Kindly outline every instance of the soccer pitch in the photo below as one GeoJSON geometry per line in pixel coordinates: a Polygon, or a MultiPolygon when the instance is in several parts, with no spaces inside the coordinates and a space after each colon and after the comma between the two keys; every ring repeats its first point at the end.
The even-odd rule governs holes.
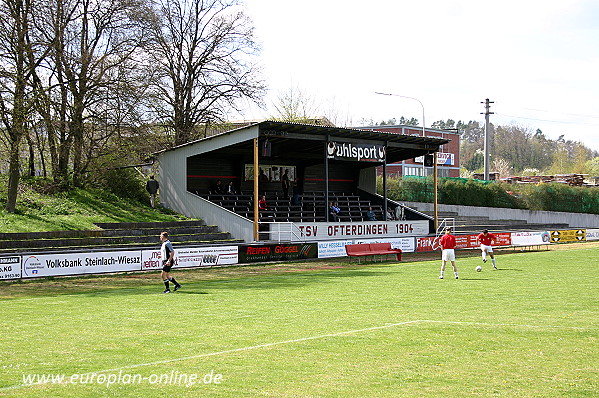
{"type": "Polygon", "coordinates": [[[0,299],[3,306],[1,328],[0,396],[15,397],[257,397],[464,397],[592,397],[599,391],[599,243],[563,246],[544,252],[504,252],[497,256],[497,272],[488,261],[481,273],[474,270],[483,261],[472,252],[457,251],[460,280],[455,280],[449,266],[443,280],[437,279],[441,260],[413,261],[394,262],[358,264],[340,260],[287,263],[173,272],[184,288],[177,292],[163,295],[159,272],[152,273],[51,279],[0,283],[0,299]]]}

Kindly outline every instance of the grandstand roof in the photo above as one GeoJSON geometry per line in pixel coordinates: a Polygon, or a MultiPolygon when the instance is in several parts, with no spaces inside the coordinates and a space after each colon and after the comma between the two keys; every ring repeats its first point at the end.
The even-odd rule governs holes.
{"type": "Polygon", "coordinates": [[[245,151],[252,145],[251,138],[268,138],[273,148],[273,158],[280,157],[287,159],[299,158],[305,161],[311,159],[317,162],[323,161],[323,144],[328,141],[377,144],[386,146],[387,163],[395,162],[438,151],[440,146],[451,141],[443,138],[417,136],[386,132],[295,123],[271,121],[261,121],[245,126],[169,149],[161,152],[176,150],[183,147],[195,146],[200,147],[216,139],[222,144],[221,148],[227,148],[227,155],[232,157],[238,155],[240,151],[245,151]]]}

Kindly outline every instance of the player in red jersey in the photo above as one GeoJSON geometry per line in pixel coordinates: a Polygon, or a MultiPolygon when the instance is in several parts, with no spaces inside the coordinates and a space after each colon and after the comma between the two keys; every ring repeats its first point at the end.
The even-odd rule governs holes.
{"type": "Polygon", "coordinates": [[[445,234],[441,238],[439,242],[441,246],[442,250],[442,264],[439,279],[444,279],[444,272],[447,261],[451,261],[453,267],[455,278],[458,279],[458,271],[455,262],[455,251],[456,241],[455,237],[451,233],[452,231],[450,227],[445,228],[445,234]]]}
{"type": "Polygon", "coordinates": [[[482,255],[483,262],[486,263],[487,259],[487,253],[491,258],[492,263],[494,269],[497,269],[496,262],[493,252],[492,244],[498,240],[494,234],[490,233],[485,229],[482,233],[477,236],[477,240],[480,244],[482,255]]]}

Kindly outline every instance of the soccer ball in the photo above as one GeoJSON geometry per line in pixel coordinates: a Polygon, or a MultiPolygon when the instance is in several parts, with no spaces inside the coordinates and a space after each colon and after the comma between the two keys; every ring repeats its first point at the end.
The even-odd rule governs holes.
{"type": "Polygon", "coordinates": [[[481,266],[477,266],[476,269],[477,273],[478,272],[482,271],[482,267],[481,266]]]}

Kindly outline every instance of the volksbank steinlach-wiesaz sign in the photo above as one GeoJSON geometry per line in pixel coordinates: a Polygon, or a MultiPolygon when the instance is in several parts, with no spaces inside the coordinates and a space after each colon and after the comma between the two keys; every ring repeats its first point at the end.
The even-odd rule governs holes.
{"type": "Polygon", "coordinates": [[[327,150],[327,154],[329,159],[348,161],[371,162],[384,162],[386,158],[386,149],[384,145],[368,144],[344,143],[332,141],[328,143],[327,150]]]}

